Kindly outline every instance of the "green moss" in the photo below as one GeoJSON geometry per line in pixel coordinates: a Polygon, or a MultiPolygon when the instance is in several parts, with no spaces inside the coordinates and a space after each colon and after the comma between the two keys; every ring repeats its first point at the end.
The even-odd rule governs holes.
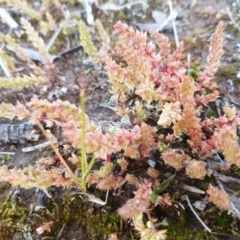
{"type": "MultiPolygon", "coordinates": [[[[112,233],[120,232],[121,219],[117,213],[112,207],[108,206],[97,206],[94,204],[89,202],[85,202],[80,195],[68,195],[63,198],[61,202],[54,204],[54,209],[50,210],[57,215],[52,217],[57,220],[52,228],[52,232],[59,230],[63,223],[66,224],[62,235],[67,239],[77,237],[78,233],[74,233],[70,236],[68,235],[73,226],[75,226],[75,229],[80,229],[84,239],[102,239],[112,233]],[[56,207],[61,210],[59,212],[56,207]]],[[[48,233],[46,236],[54,236],[48,233]]],[[[49,222],[54,219],[48,219],[49,222]]]]}
{"type": "Polygon", "coordinates": [[[237,71],[235,66],[233,65],[235,64],[231,64],[231,65],[222,66],[218,71],[217,75],[219,75],[231,78],[235,78],[237,74],[237,71]]]}
{"type": "Polygon", "coordinates": [[[211,233],[207,232],[199,222],[193,215],[193,213],[187,208],[184,210],[179,209],[180,213],[177,220],[175,217],[173,221],[168,219],[168,224],[169,224],[167,233],[168,239],[173,240],[211,240],[224,239],[221,237],[229,237],[233,236],[232,231],[236,227],[232,226],[233,222],[233,217],[227,214],[227,212],[225,211],[220,212],[216,207],[215,212],[210,211],[208,214],[204,214],[200,216],[203,221],[207,219],[209,227],[212,231],[211,233]]]}
{"type": "MultiPolygon", "coordinates": [[[[0,193],[2,193],[5,189],[10,188],[11,184],[10,186],[10,183],[6,182],[0,182],[0,193]]],[[[2,204],[1,200],[2,196],[1,195],[0,202],[0,206],[2,204]]],[[[5,200],[6,199],[2,200],[5,201],[5,200]]]]}
{"type": "Polygon", "coordinates": [[[168,239],[175,240],[183,240],[190,239],[191,233],[191,226],[187,226],[186,223],[186,216],[184,211],[180,211],[180,215],[179,216],[178,221],[171,222],[171,221],[168,222],[169,224],[167,231],[167,233],[168,239]]]}
{"type": "MultiPolygon", "coordinates": [[[[21,202],[22,196],[27,196],[24,194],[29,193],[30,190],[26,191],[21,191],[17,197],[13,199],[13,194],[11,193],[2,200],[2,204],[0,204],[0,239],[12,239],[13,235],[17,232],[27,235],[35,239],[36,235],[36,228],[48,222],[53,221],[50,232],[46,232],[41,235],[41,239],[54,239],[58,238],[71,239],[80,239],[80,234],[82,239],[91,240],[106,239],[112,233],[124,234],[121,238],[122,240],[131,239],[131,226],[125,226],[129,228],[129,230],[122,231],[122,221],[116,211],[118,207],[110,198],[109,200],[110,204],[104,206],[100,206],[90,202],[87,202],[85,198],[81,195],[63,194],[63,197],[54,199],[55,198],[49,199],[45,205],[45,207],[37,211],[29,212],[29,208],[25,204],[21,202]]],[[[33,204],[37,201],[32,198],[30,201],[33,204]]],[[[62,190],[56,189],[57,192],[62,190]]]]}
{"type": "Polygon", "coordinates": [[[8,239],[13,236],[13,234],[17,231],[21,231],[23,228],[23,223],[27,215],[27,211],[28,211],[26,207],[23,203],[17,201],[15,202],[10,203],[10,200],[6,200],[0,207],[0,217],[1,215],[0,222],[0,239],[8,239]]]}
{"type": "Polygon", "coordinates": [[[225,29],[226,34],[227,33],[230,33],[231,35],[234,34],[238,34],[239,32],[238,28],[233,24],[228,24],[225,29]]]}
{"type": "Polygon", "coordinates": [[[211,109],[206,109],[205,112],[206,117],[210,119],[214,119],[218,117],[217,116],[216,112],[211,109]]]}
{"type": "Polygon", "coordinates": [[[12,156],[8,155],[3,154],[5,155],[0,154],[1,160],[1,164],[0,165],[8,164],[10,162],[11,158],[11,157],[12,156]]]}
{"type": "Polygon", "coordinates": [[[192,76],[195,82],[199,82],[198,77],[199,70],[200,72],[202,69],[202,67],[200,63],[196,62],[192,64],[190,69],[189,70],[189,75],[192,76]]]}
{"type": "Polygon", "coordinates": [[[234,196],[239,197],[240,195],[240,189],[239,188],[234,192],[234,196]]]}
{"type": "Polygon", "coordinates": [[[191,77],[192,75],[192,79],[193,78],[195,82],[200,82],[198,80],[197,71],[196,70],[191,68],[190,70],[189,68],[189,73],[191,77]]]}
{"type": "Polygon", "coordinates": [[[217,238],[213,235],[210,234],[204,230],[201,230],[197,232],[195,238],[192,239],[196,240],[194,239],[199,240],[216,240],[220,238],[217,238]]]}
{"type": "Polygon", "coordinates": [[[236,177],[234,176],[240,177],[240,170],[236,165],[232,165],[230,170],[229,173],[232,172],[235,174],[233,175],[230,176],[236,177]]]}
{"type": "Polygon", "coordinates": [[[223,211],[216,214],[216,226],[217,226],[223,230],[224,231],[225,231],[231,228],[231,224],[233,220],[232,216],[227,213],[226,211],[223,211]]]}

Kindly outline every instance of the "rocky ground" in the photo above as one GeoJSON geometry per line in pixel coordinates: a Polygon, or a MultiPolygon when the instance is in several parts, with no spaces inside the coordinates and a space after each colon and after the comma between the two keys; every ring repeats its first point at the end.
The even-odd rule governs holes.
{"type": "MultiPolygon", "coordinates": [[[[116,211],[128,198],[132,197],[132,189],[127,187],[121,196],[117,191],[111,192],[107,204],[103,206],[85,201],[83,196],[74,194],[74,189],[54,188],[49,189],[50,199],[43,191],[34,189],[25,190],[20,187],[14,188],[4,181],[0,186],[0,240],[41,239],[81,240],[106,239],[115,232],[120,240],[129,239],[139,239],[138,235],[127,222],[121,220],[116,211]],[[51,230],[38,235],[37,228],[45,223],[51,223],[51,230]]],[[[224,21],[226,28],[224,46],[225,53],[217,77],[221,94],[220,107],[227,102],[239,108],[240,104],[239,99],[239,37],[240,31],[237,23],[232,22],[231,17],[238,23],[240,5],[239,1],[228,0],[220,1],[177,0],[173,2],[175,20],[180,40],[185,41],[185,52],[191,54],[191,63],[196,66],[205,64],[211,35],[220,20],[224,21]]],[[[19,91],[0,89],[0,102],[13,103],[19,101],[23,103],[35,96],[52,101],[58,99],[66,100],[79,105],[79,79],[84,78],[87,86],[86,109],[90,118],[99,125],[104,121],[118,121],[118,117],[108,108],[110,96],[106,73],[103,68],[91,62],[81,47],[74,48],[79,45],[78,31],[74,29],[70,34],[62,34],[56,41],[52,50],[52,54],[58,54],[67,50],[67,53],[54,61],[55,69],[54,81],[50,89],[27,89],[19,91]]],[[[168,222],[168,239],[187,239],[240,239],[239,230],[239,219],[235,216],[231,215],[212,206],[204,210],[198,210],[203,220],[212,230],[211,234],[206,232],[193,214],[183,196],[188,195],[192,203],[196,203],[200,198],[200,194],[186,189],[183,184],[204,189],[213,180],[209,178],[205,181],[189,180],[183,173],[179,173],[168,191],[176,203],[170,209],[158,207],[154,210],[154,215],[160,223],[168,222]]],[[[169,6],[163,1],[141,1],[137,4],[133,1],[112,1],[110,5],[105,1],[100,1],[92,5],[94,19],[100,19],[111,39],[115,42],[116,36],[112,27],[117,20],[124,21],[140,30],[145,31],[158,28],[171,39],[173,48],[175,45],[174,36],[171,22],[165,21],[169,15],[169,6]]],[[[10,121],[1,117],[0,122],[0,165],[6,164],[10,167],[24,167],[28,165],[34,165],[37,159],[47,156],[52,153],[51,147],[25,152],[21,150],[46,142],[46,140],[39,131],[37,138],[19,140],[21,135],[29,135],[27,127],[16,120],[10,121]],[[5,124],[13,124],[11,132],[7,129],[11,126],[5,124]]],[[[82,16],[84,20],[88,17],[82,5],[75,1],[67,4],[70,13],[82,16]]],[[[90,187],[89,192],[102,199],[106,198],[104,193],[90,187]]],[[[226,186],[234,191],[237,197],[239,193],[239,187],[227,182],[226,186]]],[[[10,29],[3,23],[0,29],[4,34],[10,29]]],[[[55,136],[61,139],[61,134],[57,129],[53,129],[55,136]]],[[[234,169],[232,177],[239,177],[239,170],[234,169]]],[[[171,173],[172,169],[166,167],[162,172],[171,173]]],[[[19,71],[24,67],[21,62],[17,62],[19,71]]],[[[94,41],[99,44],[99,37],[94,35],[94,41]]],[[[24,46],[28,47],[28,43],[22,39],[24,46]]],[[[9,11],[16,19],[17,17],[14,12],[9,11]]],[[[45,42],[49,41],[50,36],[46,36],[45,42]]],[[[34,6],[39,1],[32,1],[34,6]]],[[[5,75],[0,69],[0,76],[5,75]]],[[[212,107],[217,111],[216,106],[212,107]]]]}

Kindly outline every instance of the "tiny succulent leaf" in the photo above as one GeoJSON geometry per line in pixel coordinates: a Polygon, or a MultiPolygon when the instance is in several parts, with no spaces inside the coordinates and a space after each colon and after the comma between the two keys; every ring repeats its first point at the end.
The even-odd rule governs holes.
{"type": "Polygon", "coordinates": [[[172,180],[173,180],[176,175],[174,174],[162,183],[161,184],[159,187],[153,189],[152,196],[151,194],[151,199],[152,203],[156,203],[158,195],[164,191],[169,185],[172,180]]]}

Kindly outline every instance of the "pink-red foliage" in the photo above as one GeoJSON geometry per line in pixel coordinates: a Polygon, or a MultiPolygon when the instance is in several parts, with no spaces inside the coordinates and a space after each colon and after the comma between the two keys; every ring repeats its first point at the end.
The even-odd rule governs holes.
{"type": "Polygon", "coordinates": [[[207,192],[209,195],[208,201],[212,202],[220,208],[220,209],[229,210],[231,203],[231,199],[229,195],[225,192],[221,191],[217,188],[210,185],[207,191],[207,192]]]}

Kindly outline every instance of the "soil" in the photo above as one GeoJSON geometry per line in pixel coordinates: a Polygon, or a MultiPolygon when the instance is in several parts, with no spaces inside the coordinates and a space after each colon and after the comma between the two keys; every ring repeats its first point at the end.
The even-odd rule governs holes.
{"type": "MultiPolygon", "coordinates": [[[[0,240],[40,239],[79,240],[107,240],[111,233],[116,233],[119,240],[141,239],[128,222],[121,220],[116,211],[125,201],[133,196],[133,187],[124,186],[122,195],[118,196],[120,191],[111,191],[107,204],[103,206],[89,202],[82,195],[74,194],[74,189],[70,189],[52,187],[47,191],[51,198],[44,192],[38,189],[25,189],[13,186],[3,181],[0,185],[0,240]],[[51,230],[40,235],[35,231],[39,226],[52,221],[51,230]]],[[[240,105],[239,98],[239,80],[237,76],[239,69],[239,47],[238,43],[239,31],[231,22],[226,11],[227,7],[232,11],[234,17],[238,20],[240,16],[237,9],[239,1],[219,0],[206,1],[180,0],[172,3],[179,13],[176,22],[180,40],[185,41],[185,53],[191,53],[191,59],[192,65],[205,65],[207,56],[210,38],[220,20],[224,21],[226,28],[226,36],[224,44],[225,53],[223,57],[221,66],[217,74],[221,97],[221,105],[227,100],[226,95],[231,96],[231,103],[238,109],[240,105]]],[[[51,101],[58,99],[67,100],[79,106],[79,81],[84,78],[87,87],[86,106],[86,113],[97,125],[104,121],[120,121],[112,110],[105,106],[109,104],[110,95],[106,72],[99,65],[92,63],[81,48],[54,60],[55,70],[54,81],[51,87],[46,90],[42,89],[27,89],[19,91],[0,89],[0,102],[16,104],[17,101],[24,102],[29,100],[34,96],[51,101]]],[[[203,211],[199,211],[200,216],[213,232],[207,233],[189,208],[183,197],[187,194],[192,202],[203,199],[204,195],[189,192],[184,189],[183,184],[194,186],[206,190],[209,183],[214,182],[210,177],[205,181],[192,180],[188,178],[180,170],[166,192],[170,194],[174,203],[172,207],[163,207],[157,206],[152,213],[159,223],[167,220],[168,226],[160,228],[168,229],[167,235],[169,240],[212,239],[240,239],[239,229],[240,225],[239,219],[220,210],[211,204],[203,211]]],[[[161,12],[168,12],[168,5],[162,1],[149,1],[146,11],[139,4],[133,5],[120,11],[103,11],[93,4],[93,11],[95,19],[100,19],[111,38],[115,40],[115,34],[112,27],[117,20],[123,21],[137,28],[136,24],[155,23],[152,14],[153,10],[161,12]]],[[[0,164],[20,168],[30,165],[34,166],[37,159],[54,154],[50,147],[25,153],[21,149],[46,142],[45,137],[41,135],[37,142],[29,141],[25,143],[1,142],[0,152],[10,152],[15,154],[0,154],[0,164]]],[[[68,36],[61,36],[55,47],[54,54],[61,52],[67,49],[65,41],[72,47],[80,43],[74,31],[68,36]]],[[[168,175],[174,173],[173,169],[160,164],[157,168],[162,172],[160,181],[166,179],[168,175]]],[[[90,187],[87,191],[104,200],[106,193],[90,187]]],[[[162,31],[171,39],[173,48],[175,45],[173,32],[171,26],[162,31]]],[[[74,4],[68,4],[71,12],[83,10],[82,6],[74,1],[74,4]]],[[[17,124],[28,120],[19,121],[15,119],[11,121],[1,118],[0,123],[17,124]]],[[[61,140],[61,132],[54,129],[54,134],[61,140]]],[[[3,33],[7,33],[7,28],[4,24],[0,29],[3,33]]],[[[99,44],[99,36],[94,35],[94,40],[99,44]]],[[[99,6],[103,5],[106,1],[99,1],[99,6]]],[[[27,46],[27,41],[23,39],[23,43],[27,46]]],[[[144,176],[144,170],[138,174],[144,176]]],[[[18,68],[23,67],[19,61],[18,68]]],[[[45,36],[46,42],[50,36],[45,36]]],[[[237,176],[239,171],[234,172],[237,176]]],[[[1,71],[0,76],[4,76],[1,71]]]]}

